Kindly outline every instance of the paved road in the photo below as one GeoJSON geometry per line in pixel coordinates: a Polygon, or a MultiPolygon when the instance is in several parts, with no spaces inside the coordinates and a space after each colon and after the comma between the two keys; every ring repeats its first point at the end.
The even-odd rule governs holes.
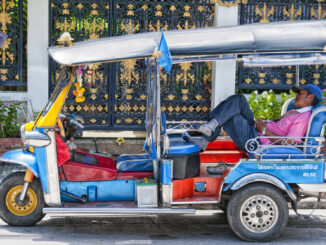
{"type": "MultiPolygon", "coordinates": [[[[62,244],[89,244],[142,245],[162,244],[175,245],[194,244],[198,245],[205,244],[250,244],[241,241],[232,233],[227,224],[226,219],[223,213],[217,212],[213,213],[205,211],[201,211],[199,215],[193,216],[136,217],[128,218],[115,217],[107,218],[81,218],[59,217],[47,217],[37,225],[33,227],[10,227],[0,220],[0,245],[6,245],[17,244],[21,245],[38,244],[49,244],[53,245],[62,244]]],[[[268,244],[310,244],[326,244],[326,210],[318,210],[308,219],[302,220],[292,213],[289,220],[289,224],[282,234],[280,238],[268,244]]]]}

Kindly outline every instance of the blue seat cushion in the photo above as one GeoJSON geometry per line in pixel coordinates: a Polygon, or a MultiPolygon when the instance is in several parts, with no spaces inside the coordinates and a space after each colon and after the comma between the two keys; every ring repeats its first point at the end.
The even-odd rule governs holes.
{"type": "Polygon", "coordinates": [[[119,156],[116,160],[116,166],[118,171],[153,171],[153,163],[148,154],[133,154],[135,155],[129,154],[119,156]]]}
{"type": "MultiPolygon", "coordinates": [[[[264,149],[262,154],[261,157],[263,159],[289,159],[287,158],[296,159],[305,159],[306,157],[306,156],[301,150],[297,148],[287,147],[279,147],[277,148],[270,148],[264,149]]],[[[250,157],[252,157],[251,154],[250,157]]]]}
{"type": "Polygon", "coordinates": [[[200,147],[196,144],[185,142],[182,138],[178,137],[179,138],[171,138],[170,143],[170,145],[168,151],[168,155],[186,155],[199,152],[200,151],[200,147]]]}

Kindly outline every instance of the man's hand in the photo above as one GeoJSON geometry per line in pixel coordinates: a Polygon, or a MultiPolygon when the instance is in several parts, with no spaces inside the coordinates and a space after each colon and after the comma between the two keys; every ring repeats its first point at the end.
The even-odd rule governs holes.
{"type": "Polygon", "coordinates": [[[322,145],[323,143],[323,145],[321,149],[321,151],[326,157],[326,141],[323,141],[322,145]]]}
{"type": "MultiPolygon", "coordinates": [[[[266,129],[265,134],[264,136],[268,137],[268,139],[276,144],[284,144],[285,142],[289,145],[293,145],[294,141],[294,139],[289,138],[289,139],[285,141],[277,137],[281,137],[281,136],[273,132],[267,128],[266,129]]],[[[255,121],[254,125],[257,131],[258,132],[262,133],[263,129],[266,127],[266,123],[264,121],[260,120],[259,121],[255,121]]],[[[326,153],[326,148],[325,151],[326,153]]]]}
{"type": "Polygon", "coordinates": [[[254,125],[256,129],[258,132],[262,132],[265,127],[266,127],[266,123],[264,121],[260,120],[259,121],[255,121],[255,124],[254,125]]]}

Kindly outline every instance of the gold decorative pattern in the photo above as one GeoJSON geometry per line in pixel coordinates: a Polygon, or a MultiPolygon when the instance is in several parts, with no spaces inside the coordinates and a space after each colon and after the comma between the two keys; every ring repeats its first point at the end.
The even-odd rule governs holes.
{"type": "Polygon", "coordinates": [[[162,6],[160,5],[155,6],[156,9],[155,16],[162,16],[162,12],[161,9],[162,11],[162,6]]]}
{"type": "Polygon", "coordinates": [[[166,21],[165,22],[164,27],[163,24],[161,24],[160,20],[157,20],[156,26],[155,27],[152,23],[152,21],[150,21],[149,26],[149,30],[153,32],[157,31],[157,32],[161,30],[162,29],[163,31],[167,31],[168,29],[168,25],[166,21]]]}
{"type": "Polygon", "coordinates": [[[180,63],[181,71],[182,69],[183,73],[177,75],[176,78],[176,82],[179,83],[181,81],[183,81],[185,87],[187,84],[189,78],[190,80],[192,85],[194,82],[195,78],[194,74],[192,74],[190,73],[190,69],[192,65],[191,63],[182,63],[181,65],[180,63]]]}
{"type": "Polygon", "coordinates": [[[98,5],[95,3],[94,3],[91,5],[92,9],[91,14],[95,16],[99,15],[98,14],[98,10],[97,9],[98,5]]]}
{"type": "Polygon", "coordinates": [[[258,4],[257,6],[256,4],[256,14],[260,16],[261,16],[260,24],[261,23],[265,23],[269,22],[269,18],[268,17],[274,14],[274,8],[273,4],[269,10],[266,3],[265,2],[263,8],[259,8],[258,4]]]}
{"type": "Polygon", "coordinates": [[[311,16],[314,17],[319,20],[324,19],[326,16],[326,11],[322,9],[322,5],[318,5],[318,7],[317,11],[313,8],[311,8],[311,16]]]}
{"type": "Polygon", "coordinates": [[[130,16],[134,16],[134,10],[133,12],[134,5],[133,4],[129,4],[128,7],[127,15],[130,16]]]}
{"type": "Polygon", "coordinates": [[[128,34],[131,34],[137,31],[139,31],[140,27],[139,20],[136,25],[132,23],[132,21],[130,18],[127,25],[126,26],[124,22],[121,23],[121,30],[128,34]]]}
{"type": "Polygon", "coordinates": [[[250,78],[246,78],[245,81],[246,84],[248,84],[252,83],[252,79],[250,78]]]}
{"type": "MultiPolygon", "coordinates": [[[[182,4],[178,2],[174,3],[146,1],[120,2],[113,7],[111,0],[103,2],[95,0],[86,1],[70,0],[50,0],[50,4],[55,3],[57,12],[53,12],[56,24],[56,33],[67,31],[71,33],[76,41],[87,39],[95,39],[116,33],[116,35],[131,35],[135,33],[147,31],[156,32],[161,30],[165,31],[175,29],[188,29],[213,25],[213,5],[205,3],[192,3],[182,4]],[[115,18],[117,25],[113,27],[110,20],[115,18]]],[[[71,112],[77,112],[87,118],[86,122],[93,127],[101,126],[116,127],[113,125],[125,126],[130,125],[135,126],[144,124],[144,113],[146,109],[146,75],[144,61],[133,59],[118,62],[116,68],[102,64],[97,64],[85,71],[83,77],[85,88],[88,99],[79,105],[77,104],[69,105],[71,112]],[[111,82],[115,83],[114,90],[107,84],[111,82]],[[108,101],[115,101],[115,105],[110,105],[108,101]],[[102,118],[108,115],[111,120],[102,118]]],[[[173,73],[167,75],[165,71],[161,68],[162,110],[167,112],[167,116],[171,121],[175,114],[179,116],[175,120],[181,120],[199,118],[198,112],[203,114],[209,111],[211,88],[210,90],[212,62],[207,63],[174,65],[173,73]],[[193,104],[189,105],[188,100],[194,100],[193,104]]]]}
{"type": "Polygon", "coordinates": [[[320,73],[313,73],[313,77],[314,79],[313,83],[317,85],[319,84],[319,80],[321,76],[320,73]]]}
{"type": "Polygon", "coordinates": [[[132,81],[135,81],[137,84],[139,80],[139,75],[135,73],[135,69],[134,68],[136,64],[137,60],[138,59],[129,59],[122,62],[123,67],[121,68],[122,70],[120,77],[120,81],[122,81],[126,80],[128,85],[130,85],[132,81]]]}
{"type": "Polygon", "coordinates": [[[141,7],[144,11],[148,10],[149,6],[148,8],[148,5],[144,5],[141,7]]]}
{"type": "Polygon", "coordinates": [[[288,10],[286,6],[283,8],[284,16],[288,16],[290,21],[294,21],[296,17],[301,16],[302,12],[302,8],[300,5],[299,9],[296,9],[294,5],[295,4],[291,4],[291,6],[289,10],[288,10]]]}
{"type": "Polygon", "coordinates": [[[191,6],[187,5],[184,7],[185,11],[183,15],[183,17],[191,17],[191,13],[189,12],[190,8],[190,7],[191,6]]]}
{"type": "Polygon", "coordinates": [[[0,21],[2,25],[1,30],[2,32],[7,33],[7,24],[11,24],[12,22],[9,11],[14,7],[14,1],[12,0],[13,1],[2,0],[0,16],[0,21]]]}
{"type": "Polygon", "coordinates": [[[77,5],[78,10],[79,9],[80,10],[84,8],[84,5],[80,3],[77,5]]]}
{"type": "Polygon", "coordinates": [[[242,3],[243,4],[247,4],[248,1],[246,0],[236,0],[232,1],[232,0],[231,1],[217,0],[211,0],[211,3],[217,3],[222,6],[230,7],[232,6],[236,6],[242,3]]]}
{"type": "Polygon", "coordinates": [[[294,74],[292,73],[286,73],[286,77],[287,79],[286,83],[288,84],[292,84],[292,80],[294,76],[294,74]]]}
{"type": "Polygon", "coordinates": [[[258,73],[259,79],[260,77],[259,82],[260,84],[264,84],[265,82],[266,73],[258,73]]]}

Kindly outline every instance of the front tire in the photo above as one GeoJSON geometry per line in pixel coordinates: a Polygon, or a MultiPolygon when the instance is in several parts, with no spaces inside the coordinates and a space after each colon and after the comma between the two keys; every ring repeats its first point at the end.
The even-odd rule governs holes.
{"type": "Polygon", "coordinates": [[[19,203],[19,199],[24,183],[24,173],[12,173],[3,179],[0,186],[0,217],[8,224],[14,226],[30,226],[34,225],[41,220],[44,216],[43,212],[44,202],[41,186],[38,179],[34,179],[30,184],[23,203],[19,203]]]}
{"type": "Polygon", "coordinates": [[[277,189],[270,185],[262,183],[253,184],[243,188],[235,193],[230,200],[227,211],[227,216],[229,224],[234,233],[242,239],[246,241],[263,242],[272,240],[278,236],[287,223],[289,213],[287,203],[284,197],[277,189]]]}

